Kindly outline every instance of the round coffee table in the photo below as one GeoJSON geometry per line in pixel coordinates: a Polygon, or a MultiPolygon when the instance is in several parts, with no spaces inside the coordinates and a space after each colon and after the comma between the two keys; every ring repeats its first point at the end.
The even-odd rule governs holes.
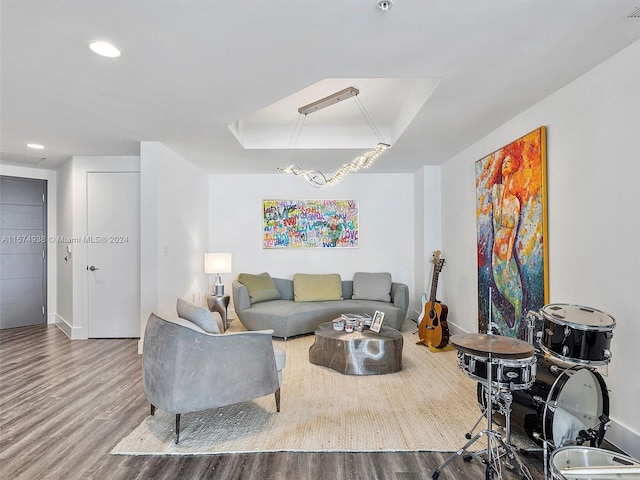
{"type": "Polygon", "coordinates": [[[361,331],[354,331],[350,333],[334,330],[332,321],[321,324],[315,332],[315,341],[309,350],[309,358],[311,363],[318,365],[325,366],[344,374],[355,375],[371,375],[392,373],[402,370],[402,357],[403,337],[400,332],[392,328],[383,326],[379,334],[368,329],[361,331]]]}

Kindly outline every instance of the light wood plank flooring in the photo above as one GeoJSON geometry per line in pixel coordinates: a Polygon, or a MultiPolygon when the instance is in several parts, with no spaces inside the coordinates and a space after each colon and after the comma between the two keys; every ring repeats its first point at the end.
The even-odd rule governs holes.
{"type": "MultiPolygon", "coordinates": [[[[433,472],[448,458],[449,453],[415,452],[381,453],[275,453],[197,456],[114,456],[109,453],[119,440],[131,432],[149,413],[141,382],[141,356],[137,354],[137,340],[69,340],[57,327],[50,325],[0,331],[0,478],[5,479],[231,479],[297,479],[406,480],[431,479],[433,472]]],[[[459,458],[442,470],[440,480],[485,479],[485,468],[477,460],[467,463],[459,458]]],[[[535,480],[544,479],[541,455],[531,454],[523,458],[535,480]]],[[[503,479],[510,480],[520,477],[503,469],[503,479]]]]}

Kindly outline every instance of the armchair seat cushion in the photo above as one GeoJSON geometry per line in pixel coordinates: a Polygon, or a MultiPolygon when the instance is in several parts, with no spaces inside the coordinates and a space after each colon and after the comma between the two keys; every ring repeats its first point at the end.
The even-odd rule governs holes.
{"type": "Polygon", "coordinates": [[[274,351],[276,367],[278,374],[278,385],[282,385],[282,372],[286,364],[286,352],[282,349],[274,346],[274,351]]]}
{"type": "Polygon", "coordinates": [[[282,371],[286,365],[286,353],[283,349],[274,346],[274,351],[276,366],[277,371],[282,371]]]}

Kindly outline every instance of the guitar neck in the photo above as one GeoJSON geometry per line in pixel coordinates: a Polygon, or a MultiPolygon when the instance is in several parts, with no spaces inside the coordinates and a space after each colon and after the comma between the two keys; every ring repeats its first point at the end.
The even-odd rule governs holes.
{"type": "Polygon", "coordinates": [[[435,303],[436,299],[436,294],[439,275],[439,271],[434,271],[432,281],[432,283],[430,295],[430,301],[432,304],[435,303]]]}

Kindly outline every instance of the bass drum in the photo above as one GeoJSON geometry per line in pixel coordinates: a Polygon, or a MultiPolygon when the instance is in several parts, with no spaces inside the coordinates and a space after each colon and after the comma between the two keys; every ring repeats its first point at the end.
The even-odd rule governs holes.
{"type": "MultiPolygon", "coordinates": [[[[512,392],[513,399],[511,407],[511,429],[524,433],[541,447],[546,439],[551,449],[569,445],[575,445],[581,431],[596,427],[600,422],[600,415],[609,415],[609,398],[605,382],[599,373],[589,368],[576,366],[565,368],[557,365],[545,358],[539,357],[537,363],[537,371],[535,380],[530,390],[518,390],[512,392]]],[[[478,383],[478,402],[483,410],[486,405],[484,385],[478,383]]],[[[604,438],[598,438],[595,447],[599,446],[604,438]]],[[[504,424],[504,417],[500,423],[504,424]]],[[[498,422],[501,416],[497,415],[498,422]]]]}
{"type": "MultiPolygon", "coordinates": [[[[512,408],[512,424],[520,425],[528,436],[541,445],[544,438],[553,449],[575,443],[581,431],[596,427],[600,422],[600,415],[609,415],[609,398],[606,385],[601,375],[592,369],[576,366],[565,369],[542,357],[538,362],[538,368],[535,382],[530,390],[514,392],[512,408]]],[[[601,437],[595,446],[599,446],[602,441],[601,437]]]]}

